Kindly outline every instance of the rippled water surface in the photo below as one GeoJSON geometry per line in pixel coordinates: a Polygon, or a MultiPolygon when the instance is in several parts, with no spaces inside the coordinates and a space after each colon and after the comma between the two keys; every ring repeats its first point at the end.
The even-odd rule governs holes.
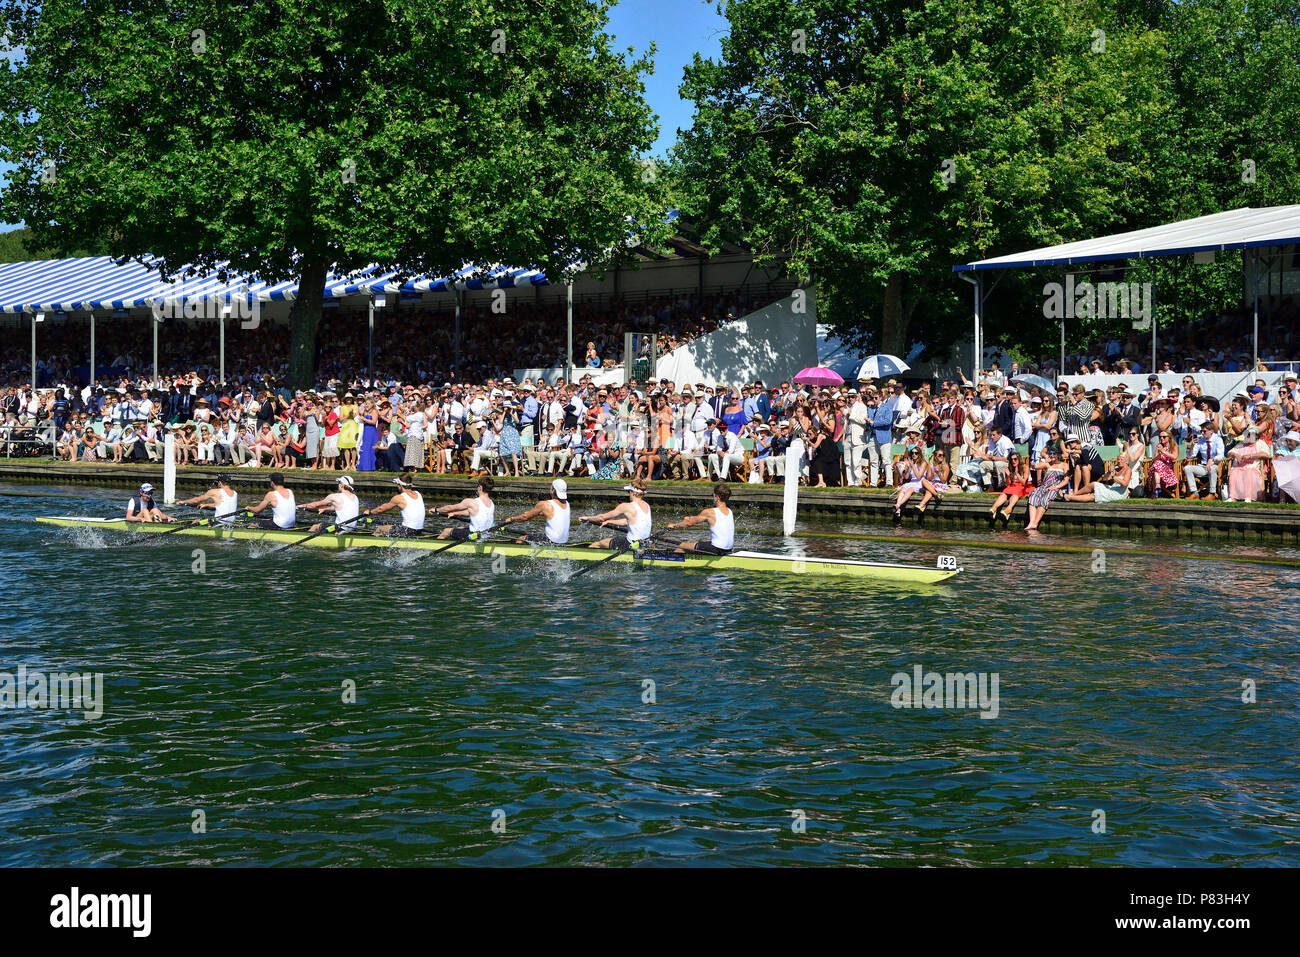
{"type": "MultiPolygon", "coordinates": [[[[1030,864],[1300,864],[1300,782],[1294,748],[1300,735],[1300,551],[1258,547],[1252,553],[1298,564],[1252,565],[1213,560],[1231,547],[1041,536],[1040,542],[1105,548],[1106,572],[1091,574],[1089,555],[914,544],[846,540],[800,539],[809,553],[932,565],[940,550],[958,556],[966,569],[953,586],[910,591],[846,581],[604,567],[570,583],[571,568],[515,560],[502,574],[476,559],[292,549],[281,555],[248,543],[199,543],[181,536],[121,547],[122,537],[36,527],[33,514],[108,514],[101,492],[50,489],[0,496],[0,670],[103,672],[105,713],[95,721],[70,711],[0,710],[0,864],[874,864],[933,865],[1030,864]],[[985,672],[999,676],[998,711],[891,708],[891,676],[918,666],[943,672],[985,672]],[[1205,559],[1123,555],[1133,548],[1203,552],[1205,559]],[[194,573],[197,546],[205,547],[206,574],[194,573]],[[1256,703],[1242,703],[1244,681],[1254,682],[1256,703]]],[[[742,547],[788,550],[794,543],[760,530],[771,517],[738,515],[742,547]]],[[[807,529],[892,534],[886,526],[818,523],[807,529]]],[[[926,530],[922,537],[988,542],[990,535],[926,530]]]]}

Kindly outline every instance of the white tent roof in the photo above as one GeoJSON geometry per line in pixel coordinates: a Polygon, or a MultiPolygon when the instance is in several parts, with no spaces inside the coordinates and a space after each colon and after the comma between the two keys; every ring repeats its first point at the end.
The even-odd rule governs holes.
{"type": "Polygon", "coordinates": [[[955,273],[965,271],[1096,262],[1183,254],[1201,251],[1283,246],[1300,242],[1300,204],[1262,208],[1242,208],[1149,228],[1031,250],[954,266],[955,273]]]}

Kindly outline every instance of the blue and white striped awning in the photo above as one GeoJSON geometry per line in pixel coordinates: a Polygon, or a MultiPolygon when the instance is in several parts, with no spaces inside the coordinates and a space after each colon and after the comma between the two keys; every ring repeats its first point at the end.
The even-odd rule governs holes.
{"type": "MultiPolygon", "coordinates": [[[[267,283],[228,274],[223,282],[220,275],[227,263],[186,280],[183,268],[174,282],[163,282],[154,257],[146,257],[147,266],[134,261],[119,265],[110,257],[81,258],[0,264],[0,313],[126,309],[148,308],[156,302],[202,298],[268,302],[295,300],[299,286],[295,280],[267,283]]],[[[549,280],[539,271],[495,266],[484,270],[468,266],[449,278],[416,277],[399,282],[397,273],[372,267],[342,275],[332,273],[326,277],[326,299],[379,293],[427,293],[547,285],[549,280]],[[470,278],[485,271],[487,278],[470,278]]]]}

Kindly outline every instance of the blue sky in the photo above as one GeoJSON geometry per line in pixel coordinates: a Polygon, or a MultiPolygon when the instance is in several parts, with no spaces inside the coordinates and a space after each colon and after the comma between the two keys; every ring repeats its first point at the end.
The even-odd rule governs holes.
{"type": "MultiPolygon", "coordinates": [[[[688,128],[692,121],[691,105],[680,98],[678,92],[684,69],[697,51],[706,58],[720,55],[720,38],[727,29],[727,22],[718,12],[717,4],[690,0],[625,0],[612,8],[607,30],[614,38],[614,49],[622,51],[630,46],[639,54],[644,53],[652,42],[656,44],[655,73],[645,78],[647,100],[660,123],[659,137],[650,151],[655,157],[663,157],[676,140],[678,128],[688,128]]],[[[0,163],[0,175],[12,167],[0,163]]],[[[0,224],[0,232],[15,227],[0,224]]]]}
{"type": "Polygon", "coordinates": [[[676,140],[676,129],[690,127],[692,117],[691,104],[680,99],[678,92],[684,69],[697,51],[704,57],[718,58],[720,51],[720,39],[727,29],[727,21],[719,15],[716,3],[704,3],[698,0],[624,0],[611,10],[608,31],[615,39],[615,49],[622,50],[631,45],[638,53],[644,52],[652,41],[656,44],[655,73],[646,78],[646,99],[659,118],[660,135],[651,152],[656,156],[663,156],[676,140]]]}

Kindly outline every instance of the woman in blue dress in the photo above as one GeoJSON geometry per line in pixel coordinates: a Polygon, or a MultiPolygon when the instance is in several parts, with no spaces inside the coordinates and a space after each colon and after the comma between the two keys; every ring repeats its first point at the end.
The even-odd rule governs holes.
{"type": "Polygon", "coordinates": [[[513,470],[513,477],[520,477],[520,458],[523,453],[519,430],[519,425],[515,412],[516,406],[513,402],[504,406],[501,422],[501,430],[499,440],[499,452],[500,460],[503,466],[510,460],[510,466],[513,470]]]}
{"type": "Polygon", "coordinates": [[[358,471],[376,471],[376,464],[374,446],[378,441],[378,417],[373,401],[368,399],[364,402],[359,416],[363,426],[359,450],[358,471]]]}

